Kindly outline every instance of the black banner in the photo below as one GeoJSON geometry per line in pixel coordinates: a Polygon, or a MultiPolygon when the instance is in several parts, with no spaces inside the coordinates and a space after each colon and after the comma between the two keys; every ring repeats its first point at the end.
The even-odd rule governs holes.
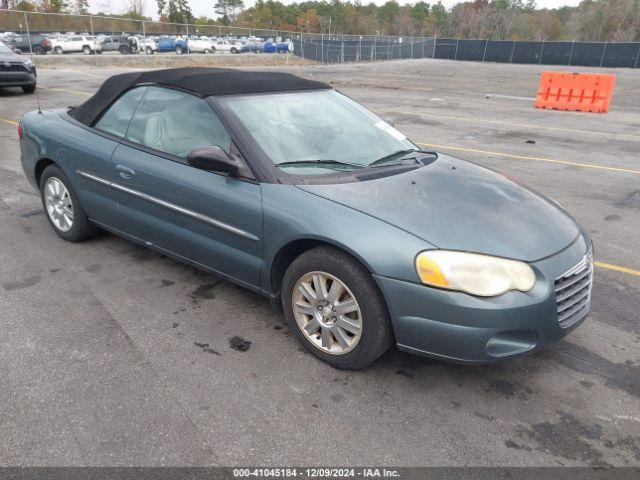
{"type": "Polygon", "coordinates": [[[58,480],[197,480],[240,479],[310,479],[319,480],[352,479],[435,480],[623,480],[637,480],[640,476],[640,467],[460,467],[376,467],[8,467],[0,468],[0,480],[31,480],[35,479],[58,480]]]}

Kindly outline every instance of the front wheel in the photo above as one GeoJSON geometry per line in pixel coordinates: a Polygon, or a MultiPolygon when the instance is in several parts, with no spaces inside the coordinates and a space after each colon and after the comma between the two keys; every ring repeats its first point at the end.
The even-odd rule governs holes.
{"type": "Polygon", "coordinates": [[[63,52],[62,48],[58,46],[54,48],[54,53],[57,54],[62,54],[63,52]]]}
{"type": "Polygon", "coordinates": [[[48,220],[57,235],[70,242],[78,242],[89,238],[96,234],[96,229],[87,216],[81,206],[79,199],[68,178],[58,166],[50,165],[44,170],[40,183],[41,199],[48,220]]]}
{"type": "Polygon", "coordinates": [[[21,87],[24,93],[27,94],[31,94],[35,92],[36,88],[36,84],[32,84],[30,85],[26,85],[21,87]]]}
{"type": "Polygon", "coordinates": [[[387,307],[371,275],[360,262],[345,252],[331,246],[321,246],[305,252],[293,261],[285,273],[282,288],[282,302],[286,320],[290,328],[304,347],[317,357],[335,367],[343,369],[358,369],[368,366],[387,350],[392,342],[392,331],[387,307]]]}
{"type": "Polygon", "coordinates": [[[84,46],[82,49],[82,53],[85,55],[90,55],[92,52],[91,48],[88,46],[84,46]]]}
{"type": "Polygon", "coordinates": [[[180,46],[176,46],[175,48],[175,52],[177,55],[181,55],[183,52],[183,48],[180,46]]]}
{"type": "Polygon", "coordinates": [[[148,55],[152,55],[153,53],[153,51],[151,47],[146,47],[146,54],[148,55]]]}

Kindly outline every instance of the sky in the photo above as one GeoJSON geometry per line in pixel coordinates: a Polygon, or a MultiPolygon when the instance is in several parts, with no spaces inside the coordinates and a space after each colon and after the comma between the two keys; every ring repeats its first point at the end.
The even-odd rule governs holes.
{"type": "MultiPolygon", "coordinates": [[[[90,9],[94,12],[101,11],[105,12],[124,13],[126,10],[127,0],[89,0],[90,9]]],[[[210,17],[214,17],[213,6],[216,0],[189,0],[193,12],[195,16],[199,16],[204,15],[210,17]]],[[[537,8],[558,8],[564,6],[577,6],[581,0],[536,0],[537,8]]],[[[144,0],[145,4],[145,14],[157,19],[156,8],[156,0],[144,0]]],[[[459,2],[459,0],[441,0],[444,5],[448,8],[459,2]]],[[[363,4],[372,1],[379,5],[383,4],[388,0],[361,0],[363,4]]],[[[399,4],[410,3],[415,3],[415,0],[398,0],[399,4]]],[[[255,3],[254,0],[245,0],[245,6],[249,7],[255,3]]],[[[282,0],[284,4],[293,3],[293,0],[282,0]]],[[[436,3],[438,0],[431,0],[427,3],[436,3]]]]}

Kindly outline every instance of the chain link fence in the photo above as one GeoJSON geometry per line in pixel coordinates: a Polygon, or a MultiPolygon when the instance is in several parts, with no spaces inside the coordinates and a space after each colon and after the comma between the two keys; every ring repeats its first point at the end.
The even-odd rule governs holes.
{"type": "MultiPolygon", "coordinates": [[[[56,47],[66,34],[88,35],[103,40],[105,36],[124,36],[135,37],[139,47],[137,51],[144,54],[157,53],[145,48],[147,39],[176,38],[187,40],[180,52],[195,58],[196,50],[191,48],[189,41],[204,37],[222,42],[215,53],[231,53],[228,42],[235,42],[233,52],[241,52],[243,44],[255,46],[246,50],[244,64],[265,64],[270,56],[268,64],[365,62],[391,60],[427,58],[505,63],[579,66],[640,68],[640,42],[627,43],[554,41],[517,41],[365,35],[333,35],[265,29],[258,29],[210,24],[188,24],[135,20],[104,16],[59,14],[10,10],[0,10],[0,32],[12,32],[11,41],[6,43],[28,53],[37,55],[56,52],[56,47]],[[289,55],[279,56],[264,55],[258,61],[255,54],[266,51],[261,46],[266,39],[288,47],[276,50],[277,53],[288,49],[289,55]],[[43,44],[43,35],[49,38],[49,46],[43,44]]],[[[97,66],[104,61],[98,53],[94,61],[97,66]]],[[[101,53],[109,53],[110,48],[103,48],[101,53]]],[[[169,49],[172,54],[178,49],[169,49]]],[[[196,51],[201,56],[202,48],[196,51]]]]}

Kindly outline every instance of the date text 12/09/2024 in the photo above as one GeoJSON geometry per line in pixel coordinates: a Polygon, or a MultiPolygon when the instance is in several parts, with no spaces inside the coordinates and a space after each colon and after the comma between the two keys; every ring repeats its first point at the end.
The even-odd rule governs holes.
{"type": "Polygon", "coordinates": [[[359,477],[366,478],[396,478],[400,477],[400,473],[396,470],[384,468],[242,468],[238,469],[233,469],[233,476],[238,478],[247,477],[268,478],[266,477],[279,478],[296,477],[319,478],[355,478],[359,477]]]}

